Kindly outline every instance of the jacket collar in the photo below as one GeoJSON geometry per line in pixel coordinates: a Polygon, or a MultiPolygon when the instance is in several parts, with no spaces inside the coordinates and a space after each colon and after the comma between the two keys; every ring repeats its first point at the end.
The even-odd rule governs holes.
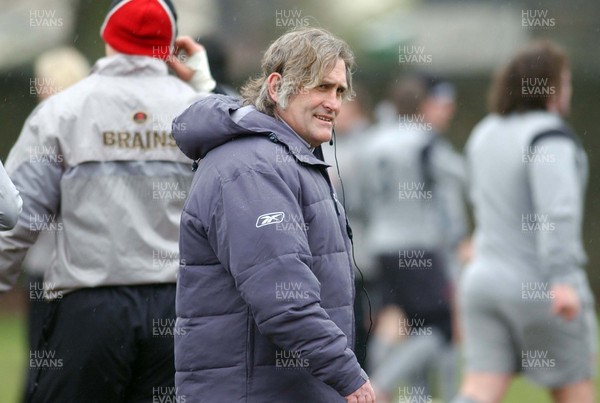
{"type": "Polygon", "coordinates": [[[243,106],[233,113],[231,117],[234,122],[240,126],[250,131],[267,135],[270,141],[283,144],[298,161],[304,164],[327,167],[330,166],[315,156],[307,145],[307,143],[284,122],[260,112],[253,106],[243,106]]]}
{"type": "Polygon", "coordinates": [[[168,74],[167,66],[164,61],[146,56],[119,54],[105,57],[98,60],[94,65],[92,69],[92,73],[109,76],[163,76],[168,74]]]}

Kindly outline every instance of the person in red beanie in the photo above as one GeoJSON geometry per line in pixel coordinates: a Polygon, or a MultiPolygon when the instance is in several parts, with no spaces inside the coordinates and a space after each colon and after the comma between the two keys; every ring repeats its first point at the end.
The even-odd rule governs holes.
{"type": "Polygon", "coordinates": [[[181,113],[189,103],[214,87],[203,48],[188,37],[176,38],[176,13],[169,0],[121,0],[113,3],[101,30],[107,56],[97,61],[88,77],[40,103],[28,118],[6,162],[6,168],[23,200],[23,209],[13,230],[0,235],[0,293],[9,290],[15,282],[25,254],[42,231],[55,232],[54,260],[49,257],[43,285],[32,291],[34,297],[48,300],[48,310],[39,339],[29,354],[28,402],[138,402],[175,401],[174,366],[175,278],[179,266],[178,241],[180,215],[192,177],[191,162],[178,148],[171,134],[173,118],[181,113]],[[177,58],[178,47],[187,55],[185,63],[177,58]],[[168,74],[168,65],[172,67],[178,77],[168,74]]]}

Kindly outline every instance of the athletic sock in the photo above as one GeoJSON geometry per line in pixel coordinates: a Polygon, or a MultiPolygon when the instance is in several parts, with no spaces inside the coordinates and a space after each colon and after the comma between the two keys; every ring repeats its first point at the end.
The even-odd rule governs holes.
{"type": "Polygon", "coordinates": [[[446,343],[442,348],[436,362],[437,367],[440,387],[440,396],[443,402],[451,401],[452,397],[457,395],[459,392],[459,385],[460,381],[459,376],[460,358],[458,350],[452,343],[446,343]]]}

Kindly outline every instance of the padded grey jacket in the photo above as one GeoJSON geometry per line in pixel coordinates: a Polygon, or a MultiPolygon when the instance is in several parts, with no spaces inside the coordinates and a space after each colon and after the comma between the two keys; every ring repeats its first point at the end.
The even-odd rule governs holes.
{"type": "Polygon", "coordinates": [[[181,150],[192,159],[202,158],[182,215],[180,241],[181,264],[177,284],[175,343],[176,388],[178,398],[187,402],[328,402],[344,402],[343,396],[350,394],[366,382],[366,374],[361,369],[353,352],[353,273],[345,216],[327,177],[326,166],[287,125],[248,106],[242,108],[236,99],[223,96],[210,96],[194,104],[175,120],[173,134],[181,150]]]}

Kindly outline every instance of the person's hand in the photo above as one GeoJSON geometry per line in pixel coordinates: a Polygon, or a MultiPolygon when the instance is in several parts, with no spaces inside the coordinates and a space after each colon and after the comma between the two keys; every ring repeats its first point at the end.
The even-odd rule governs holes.
{"type": "Polygon", "coordinates": [[[188,82],[193,88],[200,92],[210,92],[216,87],[216,83],[211,74],[208,62],[206,51],[203,46],[198,43],[188,36],[181,36],[176,39],[174,54],[167,59],[167,63],[181,80],[188,82]]]}
{"type": "Polygon", "coordinates": [[[552,313],[570,321],[576,317],[580,310],[580,300],[575,290],[571,285],[563,284],[557,284],[552,287],[551,291],[553,295],[552,308],[552,313]]]}
{"type": "Polygon", "coordinates": [[[474,248],[472,239],[469,236],[460,242],[457,248],[457,256],[459,261],[462,266],[466,265],[472,261],[474,256],[474,248]]]}
{"type": "Polygon", "coordinates": [[[187,60],[195,54],[199,52],[205,52],[204,47],[196,42],[190,36],[182,36],[175,39],[175,48],[173,54],[167,59],[167,63],[174,71],[181,80],[188,81],[192,78],[195,72],[192,68],[186,65],[187,60]],[[183,62],[179,59],[180,55],[185,55],[185,58],[183,62]]]}
{"type": "Polygon", "coordinates": [[[357,390],[351,394],[345,397],[347,403],[375,403],[376,399],[375,393],[371,385],[370,381],[366,380],[368,381],[364,384],[357,390]]]}

